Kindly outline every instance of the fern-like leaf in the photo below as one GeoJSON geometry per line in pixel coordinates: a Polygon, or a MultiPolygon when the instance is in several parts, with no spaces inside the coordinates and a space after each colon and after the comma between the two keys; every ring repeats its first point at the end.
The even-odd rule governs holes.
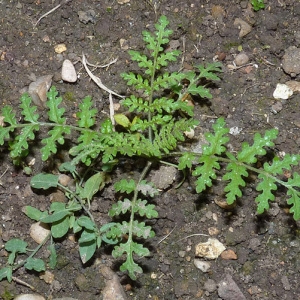
{"type": "Polygon", "coordinates": [[[43,161],[46,161],[53,152],[54,155],[57,151],[57,143],[58,143],[63,146],[64,142],[64,134],[70,134],[71,131],[69,126],[56,126],[48,132],[49,137],[42,140],[42,144],[46,145],[45,146],[41,148],[42,158],[43,161]]]}
{"type": "Polygon", "coordinates": [[[257,132],[254,136],[254,141],[252,145],[251,146],[247,143],[243,143],[242,148],[242,149],[237,155],[237,160],[241,162],[245,162],[249,164],[254,163],[258,160],[256,156],[261,155],[265,155],[266,153],[265,147],[270,147],[274,146],[274,144],[272,140],[276,139],[279,130],[273,129],[270,130],[266,131],[264,136],[263,137],[258,133],[257,132]]]}
{"type": "Polygon", "coordinates": [[[59,124],[63,124],[65,123],[65,119],[66,118],[62,117],[65,111],[65,109],[63,108],[59,108],[60,103],[62,102],[62,98],[60,97],[58,97],[58,93],[55,87],[51,87],[48,93],[47,94],[48,100],[46,103],[47,107],[49,108],[48,115],[49,120],[55,123],[59,124]]]}
{"type": "Polygon", "coordinates": [[[292,213],[295,220],[299,220],[300,218],[300,190],[299,192],[300,184],[300,175],[297,173],[293,173],[293,176],[288,180],[287,185],[286,185],[288,189],[287,194],[289,198],[288,198],[287,202],[290,206],[291,204],[290,213],[292,213]]]}
{"type": "Polygon", "coordinates": [[[78,119],[77,123],[79,127],[84,128],[88,128],[92,127],[95,123],[95,117],[97,114],[97,109],[91,109],[91,108],[93,104],[91,100],[91,97],[85,97],[80,105],[79,104],[80,111],[76,114],[78,119]]]}
{"type": "Polygon", "coordinates": [[[20,107],[22,108],[22,115],[24,116],[24,120],[31,123],[35,123],[38,121],[39,115],[35,113],[37,108],[36,106],[31,106],[31,101],[32,103],[31,97],[26,93],[21,96],[21,103],[20,107]]]}
{"type": "Polygon", "coordinates": [[[129,181],[125,179],[121,179],[121,180],[115,183],[114,186],[115,190],[118,192],[124,193],[125,191],[128,194],[132,193],[135,190],[136,186],[135,181],[132,179],[129,180],[129,181]]]}

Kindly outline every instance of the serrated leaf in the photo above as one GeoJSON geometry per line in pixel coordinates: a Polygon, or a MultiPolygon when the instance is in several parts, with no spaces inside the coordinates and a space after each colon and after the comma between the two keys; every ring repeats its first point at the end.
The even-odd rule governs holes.
{"type": "Polygon", "coordinates": [[[270,177],[267,176],[263,174],[259,174],[258,177],[261,181],[258,184],[256,188],[257,191],[262,192],[255,198],[255,202],[257,202],[257,213],[260,214],[269,209],[269,201],[274,201],[275,197],[272,191],[276,191],[277,189],[274,178],[270,177]]]}
{"type": "Polygon", "coordinates": [[[3,118],[4,116],[4,122],[8,123],[13,126],[17,124],[17,120],[16,119],[14,111],[13,113],[13,108],[10,106],[7,105],[3,107],[2,112],[1,111],[3,118]]]}
{"type": "Polygon", "coordinates": [[[32,103],[31,97],[29,96],[30,95],[26,93],[22,95],[20,100],[21,102],[20,108],[22,109],[22,112],[21,112],[24,117],[24,120],[32,123],[36,123],[38,120],[39,116],[36,112],[37,108],[36,106],[31,106],[31,101],[32,103]]]}
{"type": "Polygon", "coordinates": [[[80,194],[80,195],[82,199],[86,199],[89,201],[92,199],[95,194],[105,186],[106,177],[106,173],[102,172],[98,172],[89,178],[86,182],[83,189],[80,194]]]}
{"type": "Polygon", "coordinates": [[[158,217],[158,214],[156,210],[155,209],[155,205],[151,204],[147,204],[147,202],[146,200],[138,199],[137,200],[133,208],[133,211],[141,216],[145,216],[150,219],[150,218],[154,218],[158,217]]]}
{"type": "Polygon", "coordinates": [[[64,134],[70,134],[70,127],[66,126],[55,126],[54,128],[49,131],[48,132],[49,137],[42,140],[42,144],[46,145],[45,146],[41,148],[42,158],[43,161],[46,161],[53,152],[54,155],[57,151],[57,145],[55,144],[60,143],[58,144],[63,145],[65,140],[64,139],[64,134]]]}
{"type": "Polygon", "coordinates": [[[136,188],[136,184],[134,180],[132,179],[129,180],[129,181],[125,179],[121,179],[121,180],[115,183],[114,185],[114,189],[118,192],[124,193],[125,191],[128,194],[132,193],[135,189],[136,188]]]}
{"type": "Polygon", "coordinates": [[[218,158],[215,157],[203,156],[199,159],[199,163],[203,163],[203,165],[196,167],[192,174],[195,176],[200,176],[197,178],[196,185],[196,189],[197,193],[199,193],[205,190],[207,186],[208,187],[212,187],[212,180],[216,178],[216,173],[215,169],[220,169],[220,166],[218,162],[218,158]]]}
{"type": "Polygon", "coordinates": [[[26,269],[31,270],[33,270],[39,272],[44,271],[46,270],[44,261],[41,259],[29,257],[30,258],[27,258],[25,265],[24,265],[26,269]]]}
{"type": "Polygon", "coordinates": [[[257,160],[257,156],[261,155],[265,155],[266,153],[265,147],[270,147],[274,146],[274,144],[272,140],[276,139],[279,130],[273,129],[270,130],[266,131],[264,136],[263,137],[258,133],[255,134],[253,143],[251,146],[247,143],[243,143],[242,145],[242,149],[237,155],[237,160],[241,162],[245,162],[249,164],[251,163],[255,163],[257,160]]]}
{"type": "Polygon", "coordinates": [[[242,176],[247,177],[248,173],[245,167],[240,165],[239,165],[237,161],[236,164],[233,160],[232,162],[228,164],[226,169],[227,171],[225,175],[224,175],[222,179],[226,181],[230,181],[226,184],[224,190],[226,193],[227,204],[232,204],[236,201],[236,197],[240,197],[242,196],[242,192],[240,187],[244,187],[246,184],[242,176]]]}
{"type": "Polygon", "coordinates": [[[158,190],[154,187],[152,183],[148,183],[144,180],[138,184],[137,189],[139,191],[144,195],[146,196],[148,195],[152,197],[153,197],[158,194],[158,190]]]}
{"type": "Polygon", "coordinates": [[[58,93],[55,87],[53,85],[47,93],[47,95],[48,99],[46,103],[46,106],[49,108],[48,113],[49,120],[53,122],[61,125],[65,123],[65,118],[62,117],[65,111],[65,109],[63,108],[59,108],[60,103],[62,102],[62,98],[60,97],[58,97],[58,93]]]}
{"type": "Polygon", "coordinates": [[[111,217],[116,216],[122,214],[120,213],[124,214],[131,209],[132,204],[130,200],[126,198],[122,201],[118,201],[117,203],[113,204],[111,209],[109,211],[109,216],[111,217]]]}
{"type": "Polygon", "coordinates": [[[33,140],[35,138],[34,131],[38,131],[39,129],[39,125],[36,124],[32,125],[28,124],[27,126],[23,127],[20,133],[10,145],[11,147],[11,156],[14,158],[21,156],[23,151],[28,149],[28,142],[29,140],[33,140]]]}
{"type": "Polygon", "coordinates": [[[189,168],[189,170],[192,166],[192,165],[196,158],[194,154],[189,152],[184,152],[182,156],[179,157],[179,161],[178,168],[180,170],[184,170],[185,168],[189,168]]]}
{"type": "Polygon", "coordinates": [[[0,145],[3,145],[5,141],[5,139],[9,139],[10,135],[9,133],[12,131],[13,131],[13,129],[9,127],[1,127],[0,125],[0,145]]]}
{"type": "Polygon", "coordinates": [[[47,214],[47,212],[43,212],[39,210],[34,207],[30,206],[25,206],[22,211],[27,215],[25,216],[27,216],[33,220],[38,221],[42,218],[46,216],[47,214]]]}
{"type": "Polygon", "coordinates": [[[288,189],[287,194],[289,197],[287,201],[288,204],[291,205],[290,211],[293,215],[294,220],[299,220],[300,218],[300,194],[299,190],[300,186],[300,175],[297,173],[293,173],[293,176],[289,178],[286,186],[288,189]]]}
{"type": "Polygon", "coordinates": [[[126,116],[123,114],[115,114],[114,116],[114,120],[115,120],[117,124],[123,126],[125,128],[126,128],[130,127],[131,123],[127,116],[126,116]]]}
{"type": "Polygon", "coordinates": [[[45,189],[45,190],[51,187],[57,187],[58,185],[58,181],[59,177],[58,175],[48,174],[38,174],[31,178],[31,180],[30,183],[33,188],[41,189],[45,189]]]}
{"type": "Polygon", "coordinates": [[[84,98],[82,102],[79,106],[80,110],[76,115],[78,119],[77,123],[79,127],[84,128],[88,128],[92,127],[95,123],[95,116],[96,116],[98,112],[97,109],[91,109],[93,103],[90,96],[88,96],[84,98]]]}

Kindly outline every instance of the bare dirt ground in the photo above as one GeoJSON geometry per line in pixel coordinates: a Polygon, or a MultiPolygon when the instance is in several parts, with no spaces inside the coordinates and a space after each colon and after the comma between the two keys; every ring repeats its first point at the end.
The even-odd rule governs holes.
{"type": "MultiPolygon", "coordinates": [[[[34,26],[39,17],[58,5],[60,1],[32,0],[17,1],[1,0],[0,5],[0,106],[9,104],[17,108],[21,93],[25,91],[34,78],[46,75],[53,75],[53,83],[64,99],[63,104],[71,118],[80,99],[87,95],[92,96],[103,119],[108,113],[108,95],[90,80],[79,61],[83,52],[90,63],[103,65],[117,57],[117,62],[106,68],[92,70],[109,88],[120,94],[126,94],[127,88],[120,76],[120,72],[137,70],[129,61],[128,49],[143,50],[141,30],[153,28],[158,16],[166,15],[174,32],[171,37],[183,54],[177,65],[172,65],[172,71],[215,60],[222,61],[224,72],[220,75],[221,81],[211,90],[214,99],[196,103],[196,114],[201,122],[201,128],[196,129],[198,134],[208,129],[215,117],[224,116],[229,127],[238,129],[239,133],[233,136],[232,149],[238,149],[242,141],[250,141],[254,134],[275,127],[279,129],[279,137],[275,144],[278,152],[299,153],[300,140],[299,135],[299,94],[295,94],[287,100],[275,100],[272,95],[277,83],[284,83],[289,80],[299,80],[296,73],[292,79],[281,67],[283,55],[288,47],[300,45],[300,2],[295,0],[267,0],[265,9],[254,12],[248,1],[186,0],[163,0],[157,3],[156,10],[145,1],[131,0],[123,4],[119,1],[73,0],[62,4],[55,12],[51,13],[34,26]],[[79,77],[75,84],[64,83],[60,76],[62,61],[67,58],[74,62],[79,77]],[[234,61],[239,53],[245,53],[249,60],[240,67],[234,68],[234,61]],[[241,25],[237,18],[247,23],[251,30],[241,38],[241,25]],[[55,52],[55,45],[65,43],[67,50],[59,54],[55,52]],[[85,20],[79,12],[84,12],[85,20]]],[[[193,182],[186,182],[181,189],[170,188],[162,193],[156,200],[160,217],[152,223],[157,236],[149,242],[152,256],[141,261],[144,271],[135,282],[130,281],[125,274],[121,273],[111,256],[110,247],[98,252],[96,257],[116,271],[129,299],[243,299],[218,295],[218,284],[230,275],[246,299],[300,299],[299,226],[288,213],[284,193],[276,193],[276,201],[269,212],[261,216],[256,216],[255,190],[250,183],[233,211],[227,211],[214,204],[215,197],[222,197],[221,188],[217,186],[204,195],[196,195],[193,182]],[[201,241],[205,241],[207,237],[192,234],[208,234],[214,231],[217,238],[237,255],[237,259],[218,259],[211,262],[211,270],[205,274],[194,266],[194,246],[201,241]]],[[[56,286],[47,284],[36,274],[20,270],[14,275],[35,287],[43,297],[73,297],[79,299],[99,299],[105,283],[95,261],[84,267],[80,261],[77,244],[70,240],[58,242],[59,265],[57,269],[51,271],[55,277],[56,286]]],[[[20,211],[24,205],[31,205],[41,209],[48,209],[50,194],[34,194],[29,186],[30,177],[14,167],[6,153],[2,148],[0,168],[1,182],[0,188],[1,244],[13,237],[20,237],[34,245],[28,234],[31,221],[20,211]]],[[[2,281],[0,285],[0,298],[5,299],[31,290],[19,284],[2,281]]],[[[114,195],[107,192],[99,196],[99,205],[94,211],[97,220],[106,215],[114,195]]],[[[39,173],[45,166],[37,161],[33,173],[39,173]]],[[[5,264],[5,251],[0,250],[0,264],[5,264]]],[[[127,171],[134,172],[135,162],[130,162],[127,171]]]]}

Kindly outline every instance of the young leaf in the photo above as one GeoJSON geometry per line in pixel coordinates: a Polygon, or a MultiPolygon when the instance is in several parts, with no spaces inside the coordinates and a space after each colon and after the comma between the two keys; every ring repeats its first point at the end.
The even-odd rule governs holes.
{"type": "Polygon", "coordinates": [[[293,173],[293,176],[289,178],[286,186],[288,189],[287,194],[289,197],[287,201],[288,204],[291,205],[290,212],[291,213],[293,214],[294,220],[299,220],[300,218],[300,194],[299,190],[300,186],[300,175],[297,173],[293,173]],[[294,188],[296,187],[297,189],[294,188]]]}
{"type": "Polygon", "coordinates": [[[25,206],[22,210],[27,216],[33,220],[38,221],[42,218],[46,217],[47,216],[47,212],[43,212],[31,206],[25,206]]]}
{"type": "Polygon", "coordinates": [[[113,204],[111,209],[109,211],[109,216],[113,217],[114,216],[120,215],[121,213],[124,214],[128,211],[130,210],[132,204],[130,200],[126,198],[122,201],[118,201],[117,203],[113,204]]]}
{"type": "Polygon", "coordinates": [[[5,250],[9,252],[11,252],[8,259],[8,263],[11,265],[14,263],[15,257],[17,253],[26,253],[28,244],[24,241],[20,239],[15,238],[10,240],[5,244],[5,250]]]}
{"type": "Polygon", "coordinates": [[[31,270],[33,270],[39,272],[44,271],[46,270],[44,261],[41,259],[33,258],[29,257],[26,261],[25,265],[24,265],[26,269],[31,270]]]}
{"type": "Polygon", "coordinates": [[[48,114],[49,120],[53,122],[61,125],[65,123],[65,118],[62,117],[65,111],[65,109],[63,108],[59,108],[60,103],[62,102],[62,98],[61,97],[57,97],[58,95],[58,93],[55,87],[51,87],[49,91],[48,93],[47,91],[48,102],[47,100],[46,104],[49,109],[48,114]]]}
{"type": "Polygon", "coordinates": [[[55,244],[51,243],[48,248],[48,249],[50,252],[49,263],[49,267],[52,269],[54,269],[57,263],[57,252],[56,254],[55,244]]]}
{"type": "Polygon", "coordinates": [[[79,217],[77,221],[79,226],[86,228],[84,229],[90,230],[92,231],[96,229],[96,225],[95,224],[89,217],[85,216],[80,216],[82,217],[79,217]]]}
{"type": "Polygon", "coordinates": [[[102,172],[98,172],[89,178],[86,182],[83,189],[80,194],[81,198],[83,199],[87,199],[88,202],[90,202],[94,195],[100,190],[104,188],[106,179],[106,173],[102,172]]]}
{"type": "Polygon", "coordinates": [[[12,267],[8,266],[10,267],[5,267],[0,269],[0,281],[4,280],[2,279],[7,279],[8,282],[11,282],[12,280],[12,267]]]}
{"type": "Polygon", "coordinates": [[[68,231],[70,227],[69,218],[70,217],[66,216],[64,218],[59,220],[59,221],[52,223],[51,230],[52,236],[55,238],[60,238],[64,236],[68,231]]]}
{"type": "Polygon", "coordinates": [[[2,115],[4,118],[4,122],[8,123],[13,126],[16,125],[17,125],[17,121],[15,115],[14,111],[13,113],[13,108],[10,106],[7,105],[3,107],[2,111],[2,115]]]}
{"type": "Polygon", "coordinates": [[[59,143],[61,145],[65,144],[64,143],[64,134],[70,134],[71,132],[70,127],[68,126],[55,126],[54,128],[49,131],[48,132],[49,137],[43,139],[42,142],[45,146],[41,148],[42,158],[43,161],[46,161],[52,153],[56,154],[57,150],[57,145],[55,144],[59,143]]]}
{"type": "Polygon", "coordinates": [[[95,233],[93,232],[88,231],[84,230],[81,235],[81,236],[79,240],[79,250],[81,259],[83,263],[85,263],[91,259],[95,252],[97,247],[97,242],[95,233]]]}
{"type": "Polygon", "coordinates": [[[192,166],[192,165],[196,158],[194,154],[189,152],[184,152],[182,156],[179,157],[179,161],[178,168],[180,170],[184,170],[185,168],[189,168],[189,170],[192,166]]]}
{"type": "Polygon", "coordinates": [[[128,194],[132,193],[135,190],[136,186],[135,181],[132,179],[131,178],[128,182],[126,179],[121,179],[121,180],[115,183],[114,185],[114,189],[118,192],[124,193],[125,191],[128,194]]]}
{"type": "Polygon", "coordinates": [[[21,103],[20,108],[22,108],[22,115],[24,115],[24,120],[32,123],[36,123],[38,121],[39,115],[35,113],[37,108],[36,106],[31,106],[31,101],[32,103],[31,97],[29,96],[30,95],[26,93],[21,96],[21,103]]]}
{"type": "Polygon", "coordinates": [[[38,175],[33,176],[30,183],[33,188],[41,189],[45,189],[45,190],[51,187],[57,187],[58,183],[59,176],[58,175],[48,174],[38,174],[38,175]]]}
{"type": "Polygon", "coordinates": [[[126,116],[123,114],[116,114],[115,113],[114,118],[117,124],[122,126],[126,128],[130,127],[131,123],[127,116],[126,116]]]}
{"type": "Polygon", "coordinates": [[[82,102],[79,106],[80,110],[76,115],[78,119],[77,123],[79,127],[84,128],[88,128],[92,127],[95,123],[95,116],[96,116],[98,112],[96,108],[92,109],[91,108],[93,104],[90,96],[88,96],[84,98],[82,102]]]}

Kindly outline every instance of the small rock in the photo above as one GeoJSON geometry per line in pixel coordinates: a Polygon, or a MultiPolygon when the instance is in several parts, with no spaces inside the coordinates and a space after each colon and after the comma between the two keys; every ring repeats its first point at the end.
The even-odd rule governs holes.
{"type": "Polygon", "coordinates": [[[64,44],[58,44],[54,46],[54,49],[56,53],[60,54],[66,51],[67,49],[66,45],[64,44]]]}
{"type": "Polygon", "coordinates": [[[108,267],[104,266],[100,269],[102,275],[104,276],[106,282],[105,283],[106,285],[102,292],[103,299],[108,300],[126,300],[127,298],[125,293],[119,281],[119,280],[118,276],[108,267]]]}
{"type": "Polygon", "coordinates": [[[259,239],[257,238],[253,238],[249,241],[249,244],[248,248],[254,251],[258,249],[260,247],[261,243],[259,239]]]}
{"type": "Polygon", "coordinates": [[[47,224],[42,223],[38,222],[33,224],[32,224],[30,228],[30,234],[31,238],[39,244],[40,244],[43,242],[50,232],[49,228],[48,228],[47,224]]]}
{"type": "Polygon", "coordinates": [[[45,300],[45,298],[37,294],[21,294],[14,298],[14,300],[45,300]]]}
{"type": "Polygon", "coordinates": [[[35,104],[41,107],[45,106],[45,102],[47,101],[47,93],[52,83],[52,75],[46,75],[40,77],[34,82],[33,82],[29,85],[28,92],[32,99],[34,103],[35,104]]]}
{"type": "Polygon", "coordinates": [[[244,53],[240,53],[235,57],[234,61],[237,66],[241,66],[247,64],[249,61],[249,57],[244,53]]]}
{"type": "Polygon", "coordinates": [[[285,276],[282,276],[281,280],[284,290],[290,290],[291,288],[288,278],[288,277],[284,275],[285,276]]]}
{"type": "Polygon", "coordinates": [[[273,97],[276,99],[282,99],[286,100],[287,99],[291,96],[293,95],[293,91],[285,84],[280,84],[279,82],[276,86],[276,88],[273,93],[273,97]]]}
{"type": "Polygon", "coordinates": [[[74,66],[70,60],[66,59],[66,61],[65,59],[62,66],[62,70],[61,74],[62,80],[66,81],[67,82],[73,83],[77,81],[77,74],[74,66]]]}
{"type": "Polygon", "coordinates": [[[300,92],[300,83],[299,81],[291,80],[292,81],[287,81],[285,84],[294,92],[300,92]]]}
{"type": "Polygon", "coordinates": [[[216,259],[226,248],[223,244],[216,239],[214,238],[209,238],[207,242],[197,244],[196,247],[195,251],[195,255],[198,257],[204,257],[208,259],[216,259]]]}
{"type": "Polygon", "coordinates": [[[246,300],[246,298],[240,290],[239,288],[233,279],[229,274],[227,274],[224,280],[223,280],[219,283],[218,292],[219,297],[220,297],[224,300],[246,300]]]}
{"type": "Polygon", "coordinates": [[[296,46],[292,46],[287,49],[286,50],[282,60],[282,67],[285,72],[293,77],[296,77],[300,72],[300,48],[294,47],[296,46]]]}
{"type": "Polygon", "coordinates": [[[235,260],[237,259],[237,255],[233,250],[229,249],[224,251],[221,253],[221,258],[225,260],[235,260]]]}
{"type": "Polygon", "coordinates": [[[195,265],[197,269],[201,270],[203,273],[207,273],[209,270],[211,266],[209,262],[205,261],[203,261],[199,259],[195,258],[197,259],[194,259],[194,265],[195,265]]]}
{"type": "Polygon", "coordinates": [[[89,22],[93,23],[94,25],[95,21],[96,14],[94,10],[88,10],[86,11],[78,11],[78,13],[79,21],[85,24],[87,24],[89,22]]]}
{"type": "Polygon", "coordinates": [[[281,102],[279,101],[276,102],[276,103],[271,106],[271,111],[273,114],[277,114],[278,113],[282,110],[283,106],[281,102]]]}
{"type": "Polygon", "coordinates": [[[236,18],[234,22],[234,26],[238,27],[240,30],[239,37],[241,38],[245,36],[249,33],[251,32],[252,28],[248,23],[239,18],[236,18]]]}
{"type": "Polygon", "coordinates": [[[176,177],[177,171],[177,169],[171,166],[161,166],[159,169],[159,170],[151,172],[151,180],[154,185],[157,189],[163,190],[169,187],[174,181],[176,177]]]}
{"type": "Polygon", "coordinates": [[[215,281],[211,279],[208,279],[204,284],[204,289],[209,292],[211,293],[215,291],[217,289],[217,285],[215,281]]]}

